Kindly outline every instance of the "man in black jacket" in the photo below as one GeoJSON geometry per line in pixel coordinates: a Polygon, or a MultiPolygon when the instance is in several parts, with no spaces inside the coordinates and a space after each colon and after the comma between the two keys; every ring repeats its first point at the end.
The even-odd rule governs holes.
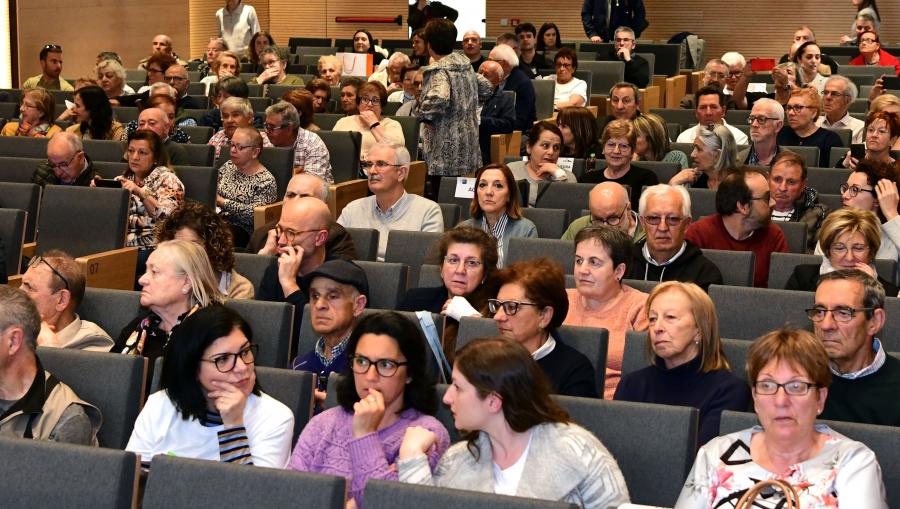
{"type": "Polygon", "coordinates": [[[458,11],[437,1],[423,0],[417,0],[409,5],[407,22],[412,31],[422,28],[432,19],[448,19],[455,22],[458,17],[458,11]]]}
{"type": "Polygon", "coordinates": [[[503,70],[499,63],[488,60],[481,64],[478,72],[492,84],[494,90],[491,96],[485,103],[481,111],[479,130],[479,140],[482,153],[482,160],[486,163],[491,160],[490,142],[492,134],[507,134],[513,131],[516,118],[514,102],[512,96],[503,93],[499,86],[504,77],[503,70]]]}
{"type": "Polygon", "coordinates": [[[81,138],[72,133],[64,132],[56,134],[47,144],[47,160],[38,165],[32,177],[32,182],[42,187],[48,184],[55,185],[65,185],[88,186],[97,173],[90,159],[84,151],[81,138]]]}
{"type": "Polygon", "coordinates": [[[512,47],[501,44],[494,47],[490,53],[490,59],[500,64],[506,77],[505,81],[499,86],[502,91],[509,90],[516,93],[515,109],[516,113],[516,118],[514,129],[522,131],[524,140],[524,135],[529,131],[536,119],[536,99],[534,86],[531,81],[519,67],[519,60],[512,47]]]}
{"type": "Polygon", "coordinates": [[[633,30],[627,27],[620,27],[615,31],[614,38],[614,49],[605,53],[601,51],[596,58],[599,60],[621,61],[625,63],[624,81],[635,85],[639,88],[646,88],[650,82],[650,75],[649,62],[639,55],[635,54],[636,46],[636,39],[633,30]]]}

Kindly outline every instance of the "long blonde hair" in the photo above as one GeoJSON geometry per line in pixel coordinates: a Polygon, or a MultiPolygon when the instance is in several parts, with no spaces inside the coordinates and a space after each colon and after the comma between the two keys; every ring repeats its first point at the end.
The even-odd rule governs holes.
{"type": "Polygon", "coordinates": [[[177,271],[184,273],[190,281],[192,290],[191,305],[199,305],[204,307],[212,303],[222,303],[225,299],[218,286],[218,281],[205,250],[199,244],[184,240],[170,240],[157,244],[157,251],[165,249],[169,251],[177,271]]]}

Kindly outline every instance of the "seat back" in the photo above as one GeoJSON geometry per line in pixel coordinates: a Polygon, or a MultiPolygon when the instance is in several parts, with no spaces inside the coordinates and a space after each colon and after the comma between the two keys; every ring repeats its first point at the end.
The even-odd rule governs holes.
{"type": "Polygon", "coordinates": [[[540,238],[559,239],[565,231],[567,226],[567,211],[562,209],[534,208],[522,208],[523,216],[534,223],[540,238]]]}
{"type": "Polygon", "coordinates": [[[555,87],[555,82],[552,80],[537,79],[532,81],[535,90],[536,112],[536,116],[538,120],[550,118],[553,114],[555,87]]]}
{"type": "Polygon", "coordinates": [[[212,127],[204,126],[182,126],[179,128],[189,136],[191,144],[206,144],[209,140],[214,132],[212,127]]]}
{"type": "Polygon", "coordinates": [[[782,149],[791,151],[796,153],[806,161],[807,166],[819,166],[819,147],[815,146],[783,146],[782,149]]]}
{"type": "Polygon", "coordinates": [[[235,265],[234,269],[253,283],[255,289],[258,294],[266,269],[276,262],[277,257],[246,253],[241,253],[235,252],[235,265]]]}
{"type": "Polygon", "coordinates": [[[40,253],[52,249],[62,249],[74,257],[121,248],[125,246],[129,193],[123,189],[75,187],[49,185],[44,188],[39,219],[36,253],[40,253]]]}
{"type": "Polygon", "coordinates": [[[560,264],[565,274],[571,274],[574,269],[574,245],[572,241],[556,239],[513,237],[509,238],[509,254],[507,264],[519,261],[528,260],[539,257],[546,257],[560,264]]]}
{"type": "Polygon", "coordinates": [[[83,144],[85,153],[92,159],[98,161],[111,161],[115,162],[122,161],[124,153],[124,147],[122,142],[118,140],[98,140],[84,139],[83,144]]]}
{"type": "Polygon", "coordinates": [[[627,331],[623,355],[622,366],[622,376],[627,374],[644,368],[650,365],[653,360],[648,351],[648,332],[627,331]]]}
{"type": "Polygon", "coordinates": [[[753,286],[754,280],[755,254],[750,251],[737,251],[706,249],[702,249],[703,255],[719,268],[725,285],[751,287],[753,286]]]}
{"type": "Polygon", "coordinates": [[[775,221],[774,224],[781,228],[789,249],[790,253],[803,253],[807,252],[807,236],[808,232],[806,223],[800,222],[787,222],[775,221]]]}
{"type": "Polygon", "coordinates": [[[190,143],[181,145],[187,153],[190,165],[195,166],[202,166],[213,167],[215,156],[215,148],[210,145],[195,143],[190,143]]]}
{"type": "Polygon", "coordinates": [[[428,232],[397,230],[389,232],[385,253],[385,261],[406,264],[409,268],[410,281],[418,281],[419,267],[424,263],[438,263],[438,243],[443,234],[434,232],[428,232]]]}
{"type": "Polygon", "coordinates": [[[814,293],[810,292],[768,289],[747,287],[711,285],[708,293],[715,304],[720,321],[719,325],[721,337],[751,340],[780,327],[789,326],[810,330],[811,324],[804,311],[814,305],[814,293]],[[777,305],[764,305],[764,303],[777,303],[777,305]]]}
{"type": "Polygon", "coordinates": [[[47,146],[50,138],[35,138],[27,137],[5,136],[0,138],[0,155],[7,157],[21,157],[42,159],[46,159],[47,155],[47,146]]]}
{"type": "Polygon", "coordinates": [[[480,492],[411,484],[372,479],[365,484],[365,506],[370,509],[396,509],[400,507],[451,507],[455,509],[482,509],[488,507],[495,509],[576,509],[578,505],[555,501],[549,501],[518,497],[506,496],[480,492]]]}
{"type": "MultiPolygon", "coordinates": [[[[649,294],[657,285],[661,283],[660,281],[645,280],[623,279],[622,283],[632,287],[642,292],[649,294]]],[[[574,284],[574,277],[573,282],[574,284]]]]}
{"type": "Polygon", "coordinates": [[[543,182],[538,184],[539,188],[535,206],[541,208],[565,209],[568,213],[566,221],[569,222],[580,216],[580,211],[588,207],[590,191],[595,187],[595,184],[562,182],[548,183],[543,182]]]}
{"type": "Polygon", "coordinates": [[[365,271],[369,286],[368,307],[378,309],[396,309],[405,293],[410,281],[409,266],[403,263],[377,262],[359,260],[355,262],[365,271]]]}
{"type": "Polygon", "coordinates": [[[460,221],[461,211],[459,205],[450,203],[438,203],[442,213],[443,223],[446,229],[450,229],[456,226],[460,221]]]}
{"type": "Polygon", "coordinates": [[[624,80],[625,67],[624,62],[614,61],[579,61],[579,70],[590,71],[592,74],[592,83],[589,92],[592,95],[600,95],[607,96],[613,85],[624,80]]]}
{"type": "Polygon", "coordinates": [[[303,86],[297,85],[276,85],[270,84],[266,86],[266,97],[273,101],[273,103],[279,101],[284,93],[292,90],[299,89],[303,89],[303,86]]]}
{"type": "Polygon", "coordinates": [[[689,188],[688,190],[691,201],[691,216],[694,221],[706,216],[711,215],[716,213],[715,195],[716,191],[711,189],[689,188]]]}
{"type": "MultiPolygon", "coordinates": [[[[460,198],[455,196],[458,178],[465,178],[474,180],[474,177],[441,177],[440,186],[438,192],[438,202],[442,204],[457,204],[460,208],[460,217],[462,221],[471,218],[470,209],[472,198],[460,198]]],[[[445,222],[445,229],[452,227],[445,222]]]]}
{"type": "Polygon", "coordinates": [[[176,173],[183,184],[185,189],[185,199],[195,200],[204,204],[214,209],[217,192],[218,176],[218,171],[212,167],[202,166],[181,166],[176,169],[176,173]]]}
{"type": "MultiPolygon", "coordinates": [[[[680,125],[683,130],[697,122],[695,110],[691,109],[671,108],[653,108],[649,111],[658,115],[664,119],[668,123],[675,123],[680,125]]],[[[746,119],[746,114],[744,117],[744,122],[746,119]]],[[[689,156],[690,151],[688,151],[689,156]]]]}
{"type": "Polygon", "coordinates": [[[443,282],[441,274],[441,265],[423,264],[420,268],[418,281],[413,286],[420,288],[435,287],[443,285],[443,282]]]}
{"type": "MultiPolygon", "coordinates": [[[[337,131],[318,131],[317,134],[325,144],[329,152],[333,178],[335,183],[344,182],[358,178],[361,146],[361,134],[357,132],[337,131]]],[[[324,115],[316,115],[317,122],[324,115]]]]}
{"type": "MultiPolygon", "coordinates": [[[[27,212],[24,234],[24,242],[33,242],[34,240],[41,196],[41,188],[35,184],[26,183],[0,182],[0,208],[18,209],[27,212]]],[[[0,161],[0,168],[2,168],[2,161],[0,161]]]]}
{"type": "MultiPolygon", "coordinates": [[[[331,132],[337,121],[346,116],[342,113],[315,113],[315,124],[320,127],[321,131],[317,132],[317,135],[323,131],[331,132]]],[[[334,94],[332,94],[332,98],[334,99],[334,94]]],[[[339,96],[339,89],[338,94],[339,96]]]]}
{"type": "Polygon", "coordinates": [[[113,113],[115,120],[123,124],[126,124],[132,121],[138,121],[140,110],[136,107],[117,106],[113,108],[113,113]]]}
{"type": "Polygon", "coordinates": [[[771,289],[784,289],[794,270],[797,265],[808,264],[814,264],[819,265],[822,261],[822,257],[818,255],[803,254],[791,252],[791,253],[777,253],[772,253],[769,272],[768,287],[771,289]]]}
{"type": "MultiPolygon", "coordinates": [[[[821,194],[840,194],[840,185],[846,182],[852,171],[848,169],[828,168],[808,168],[807,173],[808,185],[816,190],[821,194]]],[[[844,148],[842,150],[846,151],[848,149],[844,148]]]]}
{"type": "Polygon", "coordinates": [[[679,172],[682,171],[678,163],[661,161],[633,161],[630,166],[647,169],[651,171],[657,176],[659,183],[666,183],[679,172]]]}
{"type": "Polygon", "coordinates": [[[257,379],[263,391],[267,394],[290,408],[294,416],[295,420],[291,443],[293,447],[300,433],[309,421],[312,415],[314,400],[313,394],[315,386],[315,373],[288,369],[259,366],[256,369],[257,379]]]}
{"type": "Polygon", "coordinates": [[[287,366],[290,359],[290,348],[293,328],[294,306],[285,302],[279,302],[248,300],[228,300],[225,305],[242,316],[249,324],[253,333],[253,341],[259,345],[259,352],[256,359],[256,365],[277,368],[283,368],[287,366]]]}
{"type": "Polygon", "coordinates": [[[16,209],[0,208],[0,238],[3,242],[4,249],[2,253],[4,256],[5,274],[0,273],[1,276],[20,274],[20,264],[22,251],[22,247],[25,237],[26,212],[22,210],[16,209]]]}
{"type": "Polygon", "coordinates": [[[900,352],[900,318],[900,298],[894,297],[887,297],[885,300],[885,311],[887,318],[882,330],[877,336],[888,352],[900,352]]]}
{"type": "Polygon", "coordinates": [[[653,75],[678,76],[680,72],[681,62],[681,56],[683,49],[681,44],[655,43],[639,43],[638,47],[641,53],[651,53],[655,55],[655,66],[651,75],[651,79],[653,75]]]}
{"type": "Polygon", "coordinates": [[[358,260],[369,261],[376,261],[380,234],[378,230],[365,228],[345,228],[353,240],[358,260]]]}
{"type": "Polygon", "coordinates": [[[417,159],[418,148],[420,128],[418,119],[414,116],[397,116],[389,115],[388,117],[400,123],[404,138],[405,145],[413,160],[417,159]]]}
{"type": "MultiPolygon", "coordinates": [[[[35,171],[40,164],[47,160],[34,157],[14,157],[2,156],[0,159],[0,183],[31,183],[35,171]]],[[[0,201],[4,197],[0,195],[0,201]]]]}
{"type": "Polygon", "coordinates": [[[268,147],[263,148],[259,156],[259,162],[264,165],[275,178],[277,185],[277,197],[284,197],[288,183],[293,175],[293,150],[289,148],[275,147],[268,147]]]}
{"type": "Polygon", "coordinates": [[[77,309],[77,313],[81,318],[95,323],[113,338],[117,337],[129,322],[135,319],[141,313],[140,292],[99,288],[86,287],[84,298],[77,309]]]}

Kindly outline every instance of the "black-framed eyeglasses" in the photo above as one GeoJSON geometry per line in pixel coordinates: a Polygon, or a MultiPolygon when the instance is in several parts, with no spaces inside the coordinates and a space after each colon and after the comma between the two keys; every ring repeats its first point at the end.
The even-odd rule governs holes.
{"type": "Polygon", "coordinates": [[[627,203],[619,214],[603,218],[591,216],[591,224],[594,226],[606,225],[611,226],[616,226],[620,224],[623,218],[628,207],[627,203]]]}
{"type": "Polygon", "coordinates": [[[40,255],[35,256],[29,264],[32,268],[38,264],[42,263],[48,267],[52,272],[56,276],[62,281],[64,285],[64,289],[69,290],[69,283],[67,279],[51,264],[43,257],[40,255]]]}
{"type": "Polygon", "coordinates": [[[830,312],[833,318],[836,322],[845,323],[850,322],[857,312],[866,311],[871,311],[877,308],[872,307],[862,308],[840,307],[832,308],[816,307],[814,308],[804,310],[810,320],[817,323],[823,321],[828,313],[830,312]]]}
{"type": "Polygon", "coordinates": [[[814,383],[799,381],[791,381],[784,383],[779,383],[769,380],[754,382],[754,388],[757,395],[775,395],[779,388],[783,388],[785,393],[790,396],[804,396],[813,388],[819,387],[814,383]]]}
{"type": "Polygon", "coordinates": [[[391,377],[396,373],[400,366],[407,365],[408,361],[399,361],[391,359],[380,359],[374,360],[360,355],[356,355],[350,358],[351,364],[351,368],[354,373],[361,374],[365,374],[369,372],[370,368],[374,365],[379,376],[386,377],[391,377]]]}
{"type": "Polygon", "coordinates": [[[225,353],[219,354],[211,359],[200,359],[203,361],[213,363],[218,371],[223,373],[227,373],[233,370],[236,365],[237,358],[240,357],[243,363],[247,365],[254,364],[258,351],[258,345],[250,343],[246,346],[236,353],[225,353]]]}
{"type": "Polygon", "coordinates": [[[652,215],[650,216],[642,216],[645,222],[651,225],[656,226],[660,225],[664,221],[668,226],[673,227],[679,226],[686,218],[678,216],[668,216],[664,217],[656,215],[652,215]]]}
{"type": "Polygon", "coordinates": [[[747,117],[748,125],[754,122],[758,122],[761,127],[771,120],[774,121],[779,119],[771,117],[751,115],[747,117]]]}
{"type": "Polygon", "coordinates": [[[540,307],[538,304],[513,300],[503,301],[496,299],[488,299],[488,309],[491,314],[495,314],[502,308],[507,316],[514,316],[519,310],[521,306],[529,306],[540,307]]]}
{"type": "Polygon", "coordinates": [[[303,233],[313,232],[320,231],[325,228],[302,230],[297,230],[287,229],[277,225],[275,227],[276,239],[280,239],[284,235],[288,243],[293,243],[294,239],[299,235],[303,233]]]}
{"type": "Polygon", "coordinates": [[[855,197],[861,192],[867,192],[876,195],[875,189],[868,189],[862,188],[856,185],[850,185],[845,183],[840,185],[839,189],[841,194],[848,193],[850,197],[855,197]]]}
{"type": "Polygon", "coordinates": [[[361,160],[360,163],[360,168],[365,171],[367,171],[373,167],[382,168],[388,167],[399,168],[404,165],[398,164],[392,164],[382,160],[375,161],[371,161],[361,160]]]}
{"type": "Polygon", "coordinates": [[[293,124],[288,123],[282,124],[277,126],[272,124],[266,123],[264,127],[267,132],[273,132],[279,130],[284,129],[288,127],[293,124]]]}
{"type": "Polygon", "coordinates": [[[798,104],[790,105],[784,105],[785,112],[791,112],[800,113],[803,109],[807,108],[812,109],[818,109],[814,106],[802,105],[798,104]]]}

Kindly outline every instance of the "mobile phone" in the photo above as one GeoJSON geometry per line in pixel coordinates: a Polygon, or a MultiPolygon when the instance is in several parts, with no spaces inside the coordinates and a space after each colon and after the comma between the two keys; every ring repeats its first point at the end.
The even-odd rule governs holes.
{"type": "Polygon", "coordinates": [[[751,70],[755,72],[764,71],[769,71],[773,70],[776,64],[775,59],[769,58],[754,58],[750,60],[751,70]]]}
{"type": "Polygon", "coordinates": [[[95,182],[96,187],[107,188],[122,188],[122,184],[121,181],[114,179],[97,179],[93,182],[95,182]]]}
{"type": "Polygon", "coordinates": [[[883,90],[900,90],[900,76],[882,76],[883,90]]]}
{"type": "Polygon", "coordinates": [[[865,158],[865,144],[851,144],[851,156],[859,161],[865,158]]]}

